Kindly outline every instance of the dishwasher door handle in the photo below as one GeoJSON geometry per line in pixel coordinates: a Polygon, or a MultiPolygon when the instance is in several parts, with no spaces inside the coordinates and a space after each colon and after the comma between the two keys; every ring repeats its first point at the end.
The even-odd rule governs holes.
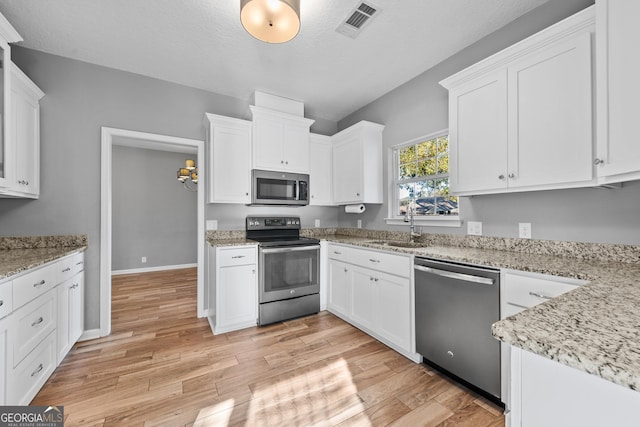
{"type": "Polygon", "coordinates": [[[431,267],[427,267],[419,265],[414,265],[414,269],[420,271],[444,277],[470,282],[486,285],[494,285],[494,279],[472,275],[467,274],[448,271],[437,269],[431,267]]]}

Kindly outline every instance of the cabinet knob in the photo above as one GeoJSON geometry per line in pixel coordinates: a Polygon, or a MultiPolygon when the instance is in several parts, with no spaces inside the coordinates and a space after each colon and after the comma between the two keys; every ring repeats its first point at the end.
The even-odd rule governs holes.
{"type": "Polygon", "coordinates": [[[379,280],[377,277],[373,280],[376,282],[380,281],[379,280]]]}
{"type": "Polygon", "coordinates": [[[246,192],[245,195],[248,196],[249,194],[250,193],[246,192]]]}
{"type": "Polygon", "coordinates": [[[284,164],[284,162],[285,161],[281,160],[281,164],[284,164]]]}
{"type": "Polygon", "coordinates": [[[505,175],[504,174],[500,174],[498,177],[498,179],[503,180],[505,179],[505,175]]]}
{"type": "Polygon", "coordinates": [[[516,175],[514,173],[510,173],[508,176],[508,178],[513,179],[515,179],[516,175]]]}
{"type": "Polygon", "coordinates": [[[344,271],[345,273],[349,271],[348,270],[347,268],[344,268],[344,271]]]}
{"type": "Polygon", "coordinates": [[[288,165],[288,161],[285,161],[285,164],[288,165]]]}
{"type": "Polygon", "coordinates": [[[29,182],[25,180],[25,185],[27,185],[28,187],[29,183],[29,182]]]}
{"type": "Polygon", "coordinates": [[[604,161],[602,159],[596,158],[594,161],[594,165],[600,165],[604,164],[604,161]]]}
{"type": "Polygon", "coordinates": [[[357,195],[359,198],[360,194],[361,193],[356,193],[356,197],[357,195]]]}

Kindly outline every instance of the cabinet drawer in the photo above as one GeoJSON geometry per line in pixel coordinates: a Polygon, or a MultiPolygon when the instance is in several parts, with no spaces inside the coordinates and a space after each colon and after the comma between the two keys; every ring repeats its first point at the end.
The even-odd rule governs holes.
{"type": "Polygon", "coordinates": [[[13,309],[13,297],[12,299],[13,291],[13,283],[11,280],[0,285],[0,318],[1,318],[11,313],[13,309]]]}
{"type": "Polygon", "coordinates": [[[574,289],[579,286],[576,284],[572,284],[559,281],[553,280],[509,274],[505,274],[505,280],[506,282],[504,300],[506,303],[528,308],[534,306],[559,295],[574,289]]]}
{"type": "Polygon", "coordinates": [[[56,292],[53,290],[29,303],[14,313],[14,325],[10,331],[14,333],[13,340],[13,366],[16,366],[28,354],[48,335],[56,329],[56,292]]]}
{"type": "Polygon", "coordinates": [[[73,258],[73,275],[77,274],[79,272],[84,270],[84,252],[80,252],[80,253],[74,255],[73,258]]]}
{"type": "Polygon", "coordinates": [[[7,391],[7,404],[14,405],[28,405],[53,372],[56,366],[55,349],[55,333],[50,333],[25,359],[13,369],[10,369],[7,391]]]}
{"type": "Polygon", "coordinates": [[[404,277],[409,277],[412,269],[411,260],[410,256],[399,255],[388,253],[365,250],[353,250],[351,256],[351,263],[368,268],[404,277]]]}
{"type": "Polygon", "coordinates": [[[350,255],[355,249],[348,247],[333,244],[329,244],[327,248],[328,248],[328,258],[337,260],[345,262],[349,262],[350,255]]]}
{"type": "Polygon", "coordinates": [[[53,265],[56,272],[56,284],[61,283],[70,278],[75,274],[75,267],[74,256],[68,256],[62,259],[61,259],[53,265]]]}
{"type": "Polygon", "coordinates": [[[40,268],[13,280],[13,304],[16,309],[37,297],[54,288],[56,284],[56,273],[57,263],[40,268]]]}
{"type": "Polygon", "coordinates": [[[252,247],[234,248],[218,248],[218,258],[219,266],[222,267],[241,265],[256,264],[256,247],[250,246],[252,247]]]}

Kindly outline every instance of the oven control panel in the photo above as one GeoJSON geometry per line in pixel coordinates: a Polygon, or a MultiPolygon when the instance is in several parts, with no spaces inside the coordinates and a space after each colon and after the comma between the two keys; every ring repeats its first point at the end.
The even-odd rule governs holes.
{"type": "Polygon", "coordinates": [[[271,229],[275,230],[290,229],[300,229],[301,227],[299,217],[260,217],[252,216],[246,218],[246,230],[266,230],[271,229]]]}

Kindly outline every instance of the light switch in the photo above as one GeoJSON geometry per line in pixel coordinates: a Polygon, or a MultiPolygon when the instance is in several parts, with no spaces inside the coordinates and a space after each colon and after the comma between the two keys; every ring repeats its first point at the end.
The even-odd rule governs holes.
{"type": "Polygon", "coordinates": [[[218,228],[218,221],[216,220],[207,220],[206,223],[206,229],[209,230],[217,230],[218,228]]]}
{"type": "Polygon", "coordinates": [[[519,237],[522,238],[531,239],[531,235],[532,231],[531,223],[519,223],[519,237]]]}

